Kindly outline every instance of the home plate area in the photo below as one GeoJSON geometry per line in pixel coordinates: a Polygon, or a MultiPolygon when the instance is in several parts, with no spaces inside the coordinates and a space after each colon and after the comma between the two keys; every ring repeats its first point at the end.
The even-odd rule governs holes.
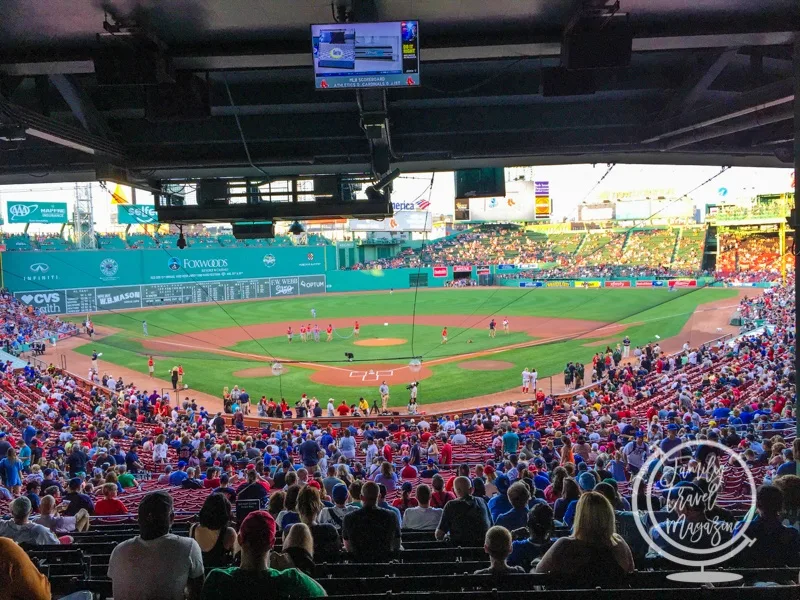
{"type": "Polygon", "coordinates": [[[391,377],[395,374],[393,370],[373,370],[371,369],[367,371],[350,371],[349,378],[360,378],[362,382],[377,381],[387,377],[391,377]]]}

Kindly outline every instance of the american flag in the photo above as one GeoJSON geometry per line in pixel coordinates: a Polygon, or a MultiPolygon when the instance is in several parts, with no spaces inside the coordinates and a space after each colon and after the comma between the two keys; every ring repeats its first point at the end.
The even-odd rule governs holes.
{"type": "Polygon", "coordinates": [[[419,210],[426,210],[431,204],[431,202],[427,200],[423,199],[415,202],[415,204],[419,210]]]}

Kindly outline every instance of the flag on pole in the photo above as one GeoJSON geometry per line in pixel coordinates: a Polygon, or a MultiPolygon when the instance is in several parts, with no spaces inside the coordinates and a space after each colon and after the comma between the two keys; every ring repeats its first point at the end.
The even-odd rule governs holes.
{"type": "Polygon", "coordinates": [[[112,205],[126,204],[130,203],[129,199],[130,195],[129,189],[127,186],[123,186],[117,183],[112,193],[111,191],[112,201],[112,205]]]}

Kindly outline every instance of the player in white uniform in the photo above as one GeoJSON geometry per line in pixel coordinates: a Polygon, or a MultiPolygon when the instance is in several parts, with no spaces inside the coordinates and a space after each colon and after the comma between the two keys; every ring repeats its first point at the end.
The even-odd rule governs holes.
{"type": "Polygon", "coordinates": [[[527,367],[522,372],[522,393],[528,393],[528,389],[530,384],[530,373],[527,367]]]}
{"type": "Polygon", "coordinates": [[[538,373],[535,368],[530,370],[530,385],[528,389],[529,392],[536,393],[537,386],[538,373]]]}
{"type": "Polygon", "coordinates": [[[502,323],[505,334],[507,334],[510,332],[509,327],[509,321],[507,317],[505,317],[502,323]]]}

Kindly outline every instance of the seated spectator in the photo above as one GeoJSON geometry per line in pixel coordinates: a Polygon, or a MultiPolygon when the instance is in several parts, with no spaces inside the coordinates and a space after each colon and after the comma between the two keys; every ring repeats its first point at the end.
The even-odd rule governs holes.
{"type": "Polygon", "coordinates": [[[338,560],[342,545],[336,528],[331,524],[318,522],[319,515],[323,508],[320,493],[316,488],[310,485],[306,485],[300,490],[297,500],[297,511],[300,518],[300,522],[305,524],[311,532],[313,541],[313,556],[321,562],[330,562],[338,560]]]}
{"type": "Polygon", "coordinates": [[[521,566],[510,566],[506,561],[512,550],[512,537],[510,531],[503,527],[499,526],[493,526],[486,531],[484,546],[484,551],[489,555],[490,561],[490,567],[474,571],[474,575],[498,575],[510,573],[523,573],[527,572],[521,566]]]}
{"type": "Polygon", "coordinates": [[[526,527],[528,515],[528,506],[531,496],[528,486],[521,482],[516,482],[509,487],[507,495],[513,509],[498,516],[495,522],[496,525],[504,527],[510,531],[526,527]]]}
{"type": "Polygon", "coordinates": [[[320,523],[329,523],[336,527],[337,531],[341,531],[343,523],[344,517],[351,512],[355,511],[358,507],[351,505],[346,505],[348,497],[348,488],[344,483],[334,486],[331,496],[334,503],[334,507],[324,507],[321,512],[318,519],[320,523]]]}
{"type": "Polygon", "coordinates": [[[184,600],[187,587],[189,599],[199,598],[203,583],[204,572],[201,549],[194,539],[170,534],[174,516],[172,497],[167,492],[159,491],[147,494],[140,503],[138,510],[139,535],[123,542],[115,547],[109,560],[108,577],[112,580],[113,596],[115,600],[130,600],[146,598],[157,598],[165,600],[184,600]]]}
{"type": "Polygon", "coordinates": [[[454,489],[458,497],[445,505],[440,522],[435,532],[436,540],[443,540],[447,535],[451,544],[463,546],[476,546],[481,544],[491,524],[489,511],[485,503],[472,495],[473,488],[468,477],[458,477],[454,483],[454,489]]]}
{"type": "Polygon", "coordinates": [[[552,535],[554,531],[553,510],[548,504],[536,504],[528,514],[526,525],[528,536],[525,540],[513,541],[511,554],[508,559],[508,564],[523,567],[527,572],[533,565],[534,561],[538,561],[550,547],[553,543],[552,535]]]}
{"type": "Polygon", "coordinates": [[[118,488],[116,484],[112,483],[107,483],[102,486],[103,499],[95,503],[95,516],[116,516],[129,514],[127,507],[117,498],[118,488]]]}
{"type": "Polygon", "coordinates": [[[38,523],[48,528],[60,537],[75,532],[83,532],[89,529],[89,513],[84,509],[79,510],[75,516],[59,516],[58,509],[54,497],[48,495],[41,498],[40,511],[40,515],[37,519],[38,523]]]}
{"type": "Polygon", "coordinates": [[[2,590],[2,597],[12,600],[20,599],[31,600],[51,600],[51,595],[50,583],[45,575],[39,571],[23,549],[16,543],[10,539],[0,536],[0,590],[2,590]]]}
{"type": "Polygon", "coordinates": [[[403,514],[403,518],[402,525],[403,529],[427,531],[435,531],[440,521],[443,509],[430,507],[431,490],[427,485],[423,484],[417,487],[416,498],[419,506],[407,508],[403,514]]]}
{"type": "Polygon", "coordinates": [[[120,473],[118,476],[118,481],[123,490],[128,489],[135,488],[139,487],[139,483],[135,478],[133,474],[128,471],[126,467],[120,465],[119,469],[120,473]]]}
{"type": "Polygon", "coordinates": [[[389,462],[382,462],[379,473],[375,475],[373,479],[376,484],[382,484],[386,486],[387,492],[393,492],[395,489],[398,481],[398,477],[394,470],[393,465],[389,462]]]}
{"type": "Polygon", "coordinates": [[[443,508],[450,501],[455,499],[455,495],[452,493],[444,490],[445,484],[443,477],[438,474],[433,476],[431,484],[433,488],[433,492],[431,496],[430,505],[435,508],[443,508]]]}
{"type": "Polygon", "coordinates": [[[301,487],[296,484],[292,484],[286,490],[284,498],[284,507],[275,518],[276,522],[281,529],[285,530],[293,524],[301,521],[299,515],[296,510],[297,500],[301,487]]]}
{"type": "Polygon", "coordinates": [[[356,560],[363,562],[387,562],[391,560],[393,554],[401,549],[401,537],[400,526],[395,515],[390,511],[378,507],[379,490],[378,485],[373,482],[366,482],[361,488],[361,508],[345,516],[342,531],[345,550],[352,554],[356,560]]]}
{"type": "Polygon", "coordinates": [[[38,480],[31,480],[26,485],[26,492],[24,497],[28,498],[31,503],[32,509],[32,513],[39,513],[41,485],[38,480]]]}
{"type": "Polygon", "coordinates": [[[281,553],[270,552],[268,560],[268,566],[277,570],[283,570],[295,568],[312,577],[315,566],[314,555],[314,544],[311,531],[304,523],[295,523],[284,536],[281,553]]]}
{"type": "Polygon", "coordinates": [[[494,483],[499,493],[492,497],[487,504],[493,521],[495,521],[500,515],[505,513],[513,508],[507,495],[510,485],[510,481],[507,475],[501,474],[496,479],[494,483]]]}
{"type": "Polygon", "coordinates": [[[236,537],[236,531],[229,525],[232,519],[232,511],[230,501],[222,494],[212,493],[205,501],[198,515],[198,523],[192,525],[189,530],[189,537],[197,541],[203,556],[204,569],[221,567],[231,565],[236,537]]]}
{"type": "Polygon", "coordinates": [[[580,577],[580,582],[593,586],[605,582],[618,584],[624,575],[635,570],[632,555],[627,543],[616,534],[613,508],[606,498],[594,491],[582,495],[579,501],[572,536],[559,538],[555,543],[544,555],[536,568],[537,573],[559,573],[580,577]]]}
{"type": "MultiPolygon", "coordinates": [[[[777,487],[770,485],[764,485],[758,490],[756,506],[758,513],[747,528],[746,535],[755,540],[736,556],[736,563],[751,568],[800,567],[800,533],[792,527],[787,527],[781,522],[780,515],[784,501],[783,492],[777,487]]],[[[741,523],[734,533],[734,538],[742,527],[741,523]]]]}
{"type": "Polygon", "coordinates": [[[392,506],[398,509],[402,515],[406,510],[406,509],[418,506],[418,500],[410,496],[413,489],[411,482],[407,481],[401,485],[401,496],[393,501],[392,506]]]}
{"type": "Polygon", "coordinates": [[[253,469],[247,470],[247,479],[245,484],[236,490],[236,496],[237,500],[256,499],[260,501],[262,506],[265,506],[268,497],[268,493],[264,486],[258,481],[258,473],[253,469]]]}
{"type": "Polygon", "coordinates": [[[80,478],[72,478],[68,483],[68,491],[62,497],[62,504],[68,504],[67,508],[63,511],[64,516],[75,516],[81,510],[85,510],[90,515],[94,515],[94,504],[91,498],[86,494],[80,492],[83,484],[80,478]]]}
{"type": "Polygon", "coordinates": [[[29,517],[31,513],[31,503],[27,497],[23,496],[16,499],[11,503],[10,508],[12,519],[7,521],[0,521],[0,537],[9,538],[19,544],[39,545],[60,544],[59,538],[48,528],[40,524],[29,521],[29,517]]]}
{"type": "Polygon", "coordinates": [[[180,485],[182,489],[193,489],[191,490],[203,489],[203,482],[199,479],[198,474],[198,468],[192,467],[187,470],[187,478],[182,481],[180,485]]]}
{"type": "Polygon", "coordinates": [[[264,597],[265,590],[269,590],[271,598],[305,598],[326,596],[324,589],[314,580],[296,569],[290,569],[279,571],[269,567],[267,561],[269,553],[275,542],[276,524],[272,516],[267,511],[253,511],[242,521],[238,536],[238,543],[242,549],[240,566],[212,570],[204,583],[202,596],[203,600],[256,600],[264,597]]]}

